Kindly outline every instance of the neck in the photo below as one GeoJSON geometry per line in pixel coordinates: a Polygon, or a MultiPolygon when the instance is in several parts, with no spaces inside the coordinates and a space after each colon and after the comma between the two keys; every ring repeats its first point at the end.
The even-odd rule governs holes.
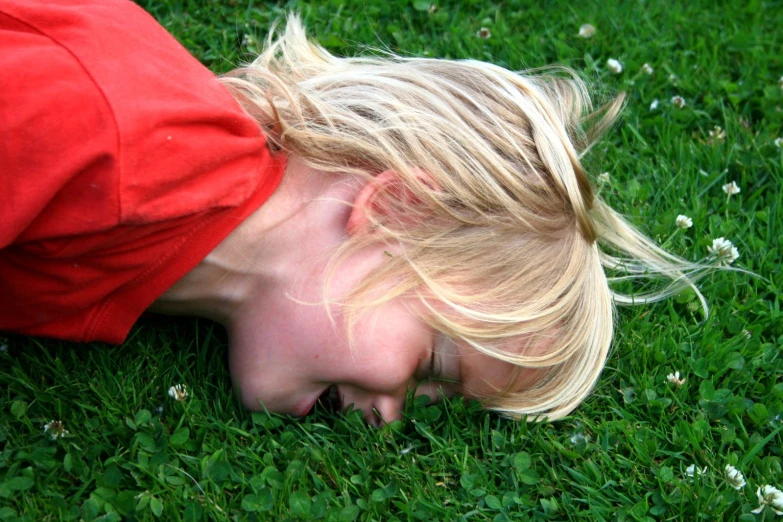
{"type": "Polygon", "coordinates": [[[304,166],[298,158],[292,157],[288,162],[283,181],[268,201],[252,214],[214,249],[206,258],[155,301],[149,311],[170,315],[187,315],[203,317],[228,326],[233,316],[257,293],[295,279],[302,267],[311,263],[313,258],[344,240],[347,220],[351,209],[350,204],[358,190],[358,184],[344,176],[319,172],[304,166]]]}

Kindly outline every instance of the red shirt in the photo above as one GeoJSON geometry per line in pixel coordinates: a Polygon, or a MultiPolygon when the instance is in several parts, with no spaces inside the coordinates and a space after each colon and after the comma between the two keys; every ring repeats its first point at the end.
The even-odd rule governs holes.
{"type": "Polygon", "coordinates": [[[280,155],[272,157],[257,123],[245,114],[222,85],[145,11],[126,0],[0,0],[0,330],[79,341],[123,342],[132,324],[153,301],[197,264],[245,218],[267,200],[282,178],[286,160],[280,155]]]}

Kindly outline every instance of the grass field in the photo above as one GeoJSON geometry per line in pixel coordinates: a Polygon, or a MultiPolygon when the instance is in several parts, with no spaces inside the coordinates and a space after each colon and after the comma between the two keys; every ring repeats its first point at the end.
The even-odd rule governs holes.
{"type": "Polygon", "coordinates": [[[759,275],[719,271],[702,280],[701,287],[712,308],[706,320],[691,292],[655,305],[619,309],[617,335],[606,369],[593,395],[565,421],[532,425],[509,421],[456,399],[438,405],[408,404],[406,420],[378,430],[365,425],[359,414],[335,415],[321,409],[302,420],[242,410],[232,395],[226,363],[226,339],[223,330],[203,321],[143,318],[123,347],[89,346],[9,336],[0,345],[0,520],[494,520],[777,520],[771,505],[757,515],[759,486],[783,487],[783,317],[782,313],[783,199],[783,117],[783,5],[780,1],[606,2],[437,1],[368,0],[261,3],[249,1],[146,0],[141,3],[195,55],[216,72],[223,72],[252,56],[270,23],[290,9],[300,10],[314,37],[335,53],[354,54],[368,44],[408,55],[482,59],[516,69],[556,63],[569,65],[597,82],[602,96],[626,90],[628,105],[618,125],[592,152],[587,165],[604,198],[673,252],[695,261],[706,256],[714,238],[728,238],[739,251],[734,265],[759,275]],[[184,383],[189,396],[180,402],[168,396],[169,387],[184,383]],[[727,464],[742,472],[746,485],[727,479],[727,464]],[[596,27],[591,39],[577,36],[585,22],[596,27]],[[677,228],[676,219],[682,213],[693,220],[690,228],[677,228]],[[611,73],[606,60],[620,60],[622,73],[611,73]],[[741,192],[730,196],[721,187],[735,181],[741,192]],[[667,375],[678,371],[683,384],[668,381],[667,375]]]}

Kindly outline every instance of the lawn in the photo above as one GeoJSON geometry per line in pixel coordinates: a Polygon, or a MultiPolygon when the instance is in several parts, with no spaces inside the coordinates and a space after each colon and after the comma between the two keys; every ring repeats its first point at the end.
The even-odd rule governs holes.
{"type": "Polygon", "coordinates": [[[783,5],[779,1],[605,2],[464,1],[336,0],[267,3],[235,0],[147,0],[139,2],[214,72],[224,72],[253,56],[269,25],[290,9],[300,10],[314,38],[337,54],[356,54],[369,45],[415,56],[482,59],[516,69],[566,63],[596,83],[599,98],[624,90],[628,96],[622,119],[586,160],[603,197],[671,251],[691,260],[703,259],[716,238],[728,238],[740,254],[732,266],[746,270],[713,272],[699,283],[712,309],[706,319],[691,291],[659,304],[618,309],[617,333],[607,367],[591,397],[566,420],[536,425],[510,421],[457,399],[431,406],[409,400],[405,421],[378,429],[366,426],[358,413],[336,415],[321,408],[302,420],[242,410],[232,394],[226,363],[226,337],[221,328],[203,321],[143,318],[122,347],[88,346],[9,335],[0,342],[0,520],[494,520],[777,520],[771,506],[756,514],[759,486],[783,487],[783,357],[782,273],[783,201],[783,5]],[[188,394],[181,402],[169,396],[169,388],[183,384],[188,394]],[[580,26],[590,23],[596,30],[590,39],[579,36],[580,26]],[[743,474],[745,484],[725,472],[728,464],[743,474]],[[608,59],[618,60],[623,71],[612,72],[608,59]]]}

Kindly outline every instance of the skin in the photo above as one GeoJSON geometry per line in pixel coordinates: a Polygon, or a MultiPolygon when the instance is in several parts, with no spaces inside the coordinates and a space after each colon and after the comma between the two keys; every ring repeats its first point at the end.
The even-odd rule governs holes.
{"type": "MultiPolygon", "coordinates": [[[[361,409],[369,423],[377,425],[399,419],[409,387],[434,399],[457,394],[470,397],[507,384],[512,366],[443,337],[424,323],[421,303],[400,297],[362,317],[355,325],[353,347],[339,306],[323,305],[324,268],[331,252],[365,224],[364,204],[381,185],[394,180],[394,172],[381,173],[371,184],[348,176],[314,171],[295,158],[290,158],[283,181],[271,198],[223,241],[203,261],[155,302],[151,311],[169,314],[202,316],[225,325],[229,334],[229,364],[234,385],[245,407],[254,410],[263,409],[298,416],[306,415],[321,395],[332,386],[343,408],[361,409]]],[[[358,252],[340,265],[329,283],[329,302],[339,302],[357,282],[388,259],[387,247],[377,244],[358,252]]]]}

